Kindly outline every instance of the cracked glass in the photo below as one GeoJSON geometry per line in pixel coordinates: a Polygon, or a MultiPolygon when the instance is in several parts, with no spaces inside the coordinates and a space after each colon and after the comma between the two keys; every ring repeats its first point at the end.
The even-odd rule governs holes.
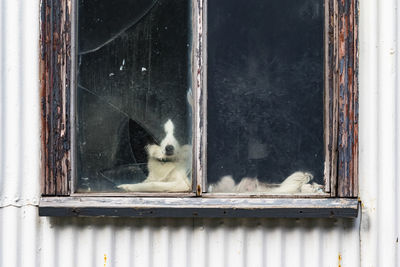
{"type": "Polygon", "coordinates": [[[79,0],[77,6],[77,44],[76,131],[76,167],[75,192],[127,192],[131,191],[158,192],[178,192],[191,190],[191,163],[192,95],[190,87],[190,58],[191,54],[190,5],[188,0],[79,0]],[[177,181],[172,178],[178,176],[181,180],[177,181]]]}

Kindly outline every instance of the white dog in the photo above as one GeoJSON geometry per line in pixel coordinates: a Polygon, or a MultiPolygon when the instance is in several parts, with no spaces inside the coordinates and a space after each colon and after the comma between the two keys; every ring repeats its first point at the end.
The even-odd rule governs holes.
{"type": "Polygon", "coordinates": [[[211,184],[209,187],[209,192],[220,193],[257,193],[280,194],[310,193],[317,193],[322,191],[322,185],[316,184],[317,183],[309,184],[309,183],[313,178],[312,174],[305,172],[295,172],[284,180],[279,186],[275,187],[266,183],[260,181],[256,178],[251,178],[245,177],[236,185],[234,180],[233,180],[232,176],[225,176],[221,178],[219,182],[215,184],[211,184]]]}
{"type": "Polygon", "coordinates": [[[180,146],[180,145],[174,136],[174,125],[170,119],[165,123],[164,128],[166,135],[160,145],[149,145],[146,147],[148,156],[148,165],[149,175],[143,182],[135,184],[123,184],[118,186],[118,188],[128,191],[149,192],[183,192],[191,190],[191,183],[189,178],[191,170],[191,145],[186,145],[180,146]]]}

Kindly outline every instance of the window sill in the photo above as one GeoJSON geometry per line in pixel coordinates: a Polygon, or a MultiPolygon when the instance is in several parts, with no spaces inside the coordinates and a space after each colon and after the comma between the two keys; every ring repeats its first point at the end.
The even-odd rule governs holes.
{"type": "Polygon", "coordinates": [[[357,217],[358,211],[358,200],[354,198],[299,199],[287,198],[266,199],[246,198],[235,199],[217,198],[165,198],[145,197],[139,198],[115,197],[42,197],[39,206],[39,216],[100,216],[123,217],[234,217],[265,217],[294,218],[305,217],[309,218],[344,217],[357,217]]]}

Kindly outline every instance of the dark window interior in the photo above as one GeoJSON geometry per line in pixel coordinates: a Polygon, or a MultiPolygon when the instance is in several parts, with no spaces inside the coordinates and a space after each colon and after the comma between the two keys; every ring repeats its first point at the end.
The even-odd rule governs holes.
{"type": "Polygon", "coordinates": [[[208,165],[208,182],[213,183],[225,175],[232,175],[237,183],[244,177],[256,177],[264,182],[278,183],[295,171],[306,171],[312,173],[316,182],[323,185],[323,162],[324,158],[323,143],[323,27],[324,21],[323,0],[302,0],[298,1],[286,0],[274,1],[246,0],[221,0],[208,2],[208,165]]]}

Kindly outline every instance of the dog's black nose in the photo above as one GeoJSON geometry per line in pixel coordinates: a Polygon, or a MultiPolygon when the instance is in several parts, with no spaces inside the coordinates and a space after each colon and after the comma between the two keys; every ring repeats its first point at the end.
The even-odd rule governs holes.
{"type": "Polygon", "coordinates": [[[172,145],[168,145],[165,147],[166,155],[173,155],[174,153],[174,146],[172,145]]]}

